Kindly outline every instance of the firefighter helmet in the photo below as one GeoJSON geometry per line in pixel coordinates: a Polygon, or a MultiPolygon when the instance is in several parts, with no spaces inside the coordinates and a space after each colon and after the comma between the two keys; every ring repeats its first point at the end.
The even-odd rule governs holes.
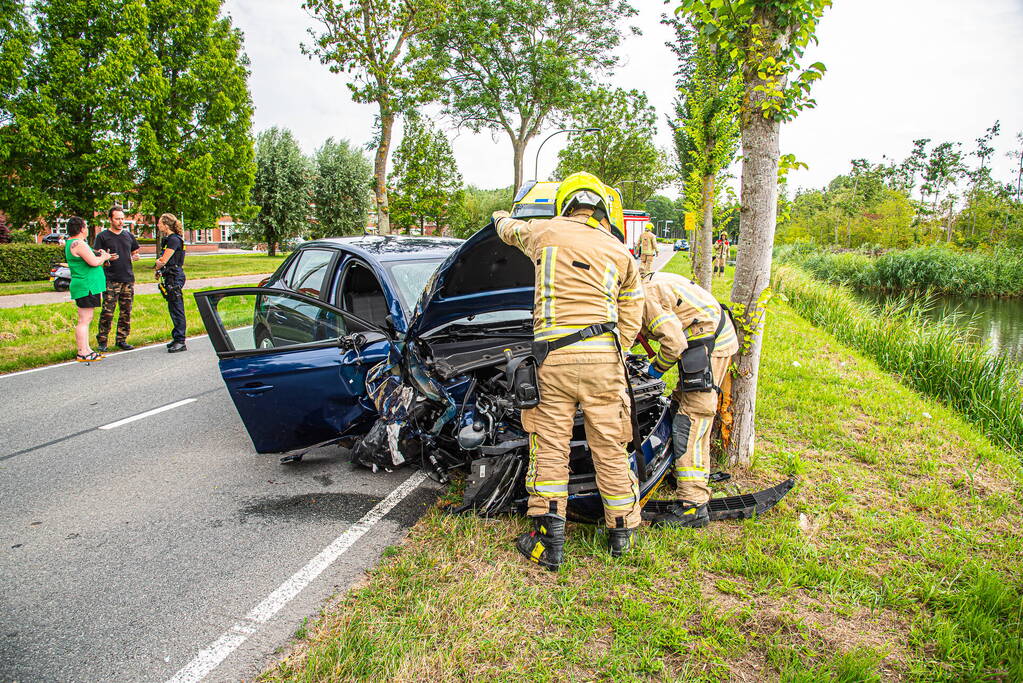
{"type": "Polygon", "coordinates": [[[606,187],[595,175],[585,172],[578,172],[570,175],[561,182],[556,193],[555,202],[556,214],[560,216],[569,215],[581,208],[587,208],[593,211],[593,218],[597,224],[602,220],[607,220],[615,237],[624,243],[624,236],[618,228],[610,222],[611,202],[608,196],[606,187]]]}

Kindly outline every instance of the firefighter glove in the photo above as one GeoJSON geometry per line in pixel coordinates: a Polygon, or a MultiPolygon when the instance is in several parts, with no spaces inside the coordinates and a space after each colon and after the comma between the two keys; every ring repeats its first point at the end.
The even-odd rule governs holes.
{"type": "Polygon", "coordinates": [[[654,379],[660,379],[663,375],[665,371],[659,369],[653,361],[648,366],[646,370],[647,375],[654,379]]]}

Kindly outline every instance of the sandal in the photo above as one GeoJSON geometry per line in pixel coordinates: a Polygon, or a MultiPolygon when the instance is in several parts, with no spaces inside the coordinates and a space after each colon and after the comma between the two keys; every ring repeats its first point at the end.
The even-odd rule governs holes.
{"type": "Polygon", "coordinates": [[[76,361],[79,362],[89,363],[91,362],[103,360],[104,356],[101,355],[96,352],[93,352],[87,355],[76,354],[76,361]]]}

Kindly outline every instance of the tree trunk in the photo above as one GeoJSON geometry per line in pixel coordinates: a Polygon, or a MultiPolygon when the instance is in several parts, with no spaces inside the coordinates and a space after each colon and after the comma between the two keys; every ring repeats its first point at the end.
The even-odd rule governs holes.
{"type": "Polygon", "coordinates": [[[386,182],[387,165],[395,115],[380,105],[380,138],[375,157],[374,166],[374,173],[375,185],[374,189],[377,212],[377,234],[383,235],[390,234],[389,206],[386,182]]]}
{"type": "Polygon", "coordinates": [[[711,290],[712,277],[713,243],[714,174],[706,174],[703,179],[702,205],[703,219],[698,238],[699,245],[697,257],[694,266],[694,278],[697,283],[709,291],[711,290]]]}
{"type": "Polygon", "coordinates": [[[776,223],[780,147],[779,142],[780,122],[762,117],[760,105],[766,95],[756,87],[764,85],[752,67],[744,75],[746,97],[742,115],[741,130],[743,157],[741,184],[741,231],[731,301],[741,306],[737,322],[744,329],[738,330],[741,344],[737,363],[738,371],[733,380],[733,429],[728,451],[728,465],[749,465],[754,451],[756,406],[758,374],[766,312],[758,301],[763,290],[769,286],[772,252],[776,223]]]}
{"type": "Polygon", "coordinates": [[[523,165],[525,149],[527,140],[523,138],[512,137],[513,150],[514,180],[512,189],[513,197],[517,193],[523,182],[523,165]]]}

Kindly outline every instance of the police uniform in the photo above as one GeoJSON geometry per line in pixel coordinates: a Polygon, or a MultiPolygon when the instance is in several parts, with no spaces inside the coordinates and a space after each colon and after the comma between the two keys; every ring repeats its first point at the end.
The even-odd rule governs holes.
{"type": "Polygon", "coordinates": [[[640,238],[640,271],[642,276],[653,271],[654,258],[658,253],[658,248],[656,238],[652,231],[648,229],[643,232],[640,238]]]}
{"type": "MultiPolygon", "coordinates": [[[[682,276],[661,272],[643,278],[644,304],[642,331],[645,337],[659,342],[660,348],[651,365],[651,374],[657,378],[677,363],[685,350],[696,342],[710,343],[710,367],[715,388],[723,381],[732,357],[739,349],[738,339],[730,318],[710,292],[682,276]]],[[[699,506],[706,504],[711,496],[708,481],[710,466],[710,435],[718,403],[718,392],[712,388],[704,391],[682,391],[681,380],[673,396],[680,404],[679,413],[673,421],[673,440],[675,451],[675,471],[680,498],[699,506]]]]}
{"type": "Polygon", "coordinates": [[[184,312],[183,289],[186,280],[183,268],[185,254],[184,243],[181,236],[172,232],[164,238],[161,251],[170,248],[174,252],[160,270],[160,274],[163,280],[163,289],[168,306],[168,310],[172,323],[172,341],[169,347],[172,351],[184,350],[187,326],[184,312]]]}

